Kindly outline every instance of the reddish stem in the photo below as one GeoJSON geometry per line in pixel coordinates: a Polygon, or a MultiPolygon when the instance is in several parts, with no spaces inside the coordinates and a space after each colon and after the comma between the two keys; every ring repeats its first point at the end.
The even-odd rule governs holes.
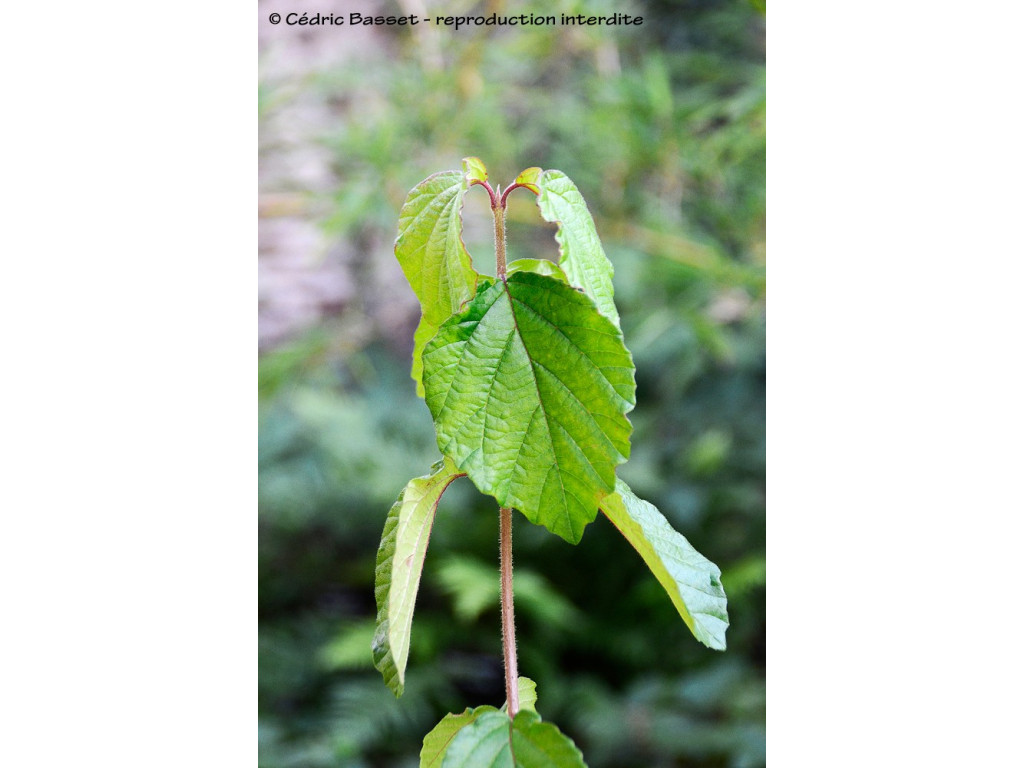
{"type": "Polygon", "coordinates": [[[500,205],[502,209],[505,209],[508,196],[511,191],[517,188],[524,188],[528,189],[536,195],[540,194],[528,185],[518,183],[514,183],[505,190],[500,200],[500,205]]]}
{"type": "Polygon", "coordinates": [[[513,719],[519,710],[518,675],[515,634],[513,589],[512,576],[512,509],[501,507],[500,512],[500,555],[502,634],[505,675],[505,682],[509,717],[513,719]]]}
{"type": "Polygon", "coordinates": [[[497,195],[494,190],[486,180],[475,180],[470,183],[470,186],[477,185],[483,186],[487,191],[490,197],[492,210],[497,208],[499,204],[497,195]]]}
{"type": "Polygon", "coordinates": [[[496,275],[499,280],[505,280],[507,267],[506,254],[505,220],[506,212],[504,206],[500,208],[493,207],[495,249],[496,275]]]}

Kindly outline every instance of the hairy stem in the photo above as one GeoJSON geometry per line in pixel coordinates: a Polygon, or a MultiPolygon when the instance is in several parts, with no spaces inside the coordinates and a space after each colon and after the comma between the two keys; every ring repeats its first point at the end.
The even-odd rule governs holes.
{"type": "MultiPolygon", "coordinates": [[[[494,219],[496,273],[499,280],[506,280],[506,250],[505,221],[506,213],[504,205],[497,204],[492,197],[492,211],[494,219]]],[[[500,185],[497,191],[500,192],[500,185]]]]}
{"type": "MultiPolygon", "coordinates": [[[[513,719],[519,710],[518,675],[515,634],[513,588],[512,539],[512,508],[500,507],[500,558],[502,637],[506,693],[509,717],[513,719]]],[[[499,280],[506,280],[505,206],[497,201],[501,186],[491,197],[494,223],[496,274],[499,280]]]]}
{"type": "Polygon", "coordinates": [[[513,600],[512,533],[512,509],[501,507],[500,512],[500,555],[502,634],[506,693],[509,717],[513,719],[519,710],[518,679],[513,600]]]}

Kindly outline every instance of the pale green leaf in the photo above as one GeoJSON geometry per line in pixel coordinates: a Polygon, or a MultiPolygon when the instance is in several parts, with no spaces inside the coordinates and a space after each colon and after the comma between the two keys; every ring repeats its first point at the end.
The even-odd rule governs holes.
{"type": "Polygon", "coordinates": [[[495,496],[501,506],[517,508],[531,521],[544,526],[573,544],[580,540],[584,527],[595,518],[600,500],[615,489],[615,467],[629,457],[631,425],[625,415],[635,404],[634,365],[618,328],[597,311],[590,298],[553,278],[526,272],[519,272],[480,291],[462,312],[446,321],[424,349],[426,402],[433,416],[440,450],[485,493],[495,496]]]}
{"type": "Polygon", "coordinates": [[[416,332],[412,371],[412,378],[416,381],[418,394],[423,397],[421,355],[423,346],[442,322],[459,310],[463,303],[475,294],[478,277],[462,239],[462,205],[468,182],[466,172],[451,170],[432,175],[411,190],[400,212],[398,236],[395,245],[395,254],[404,273],[421,304],[422,317],[416,332]]]}
{"type": "Polygon", "coordinates": [[[474,721],[461,729],[450,742],[442,763],[442,768],[586,768],[582,755],[574,743],[553,724],[543,722],[536,712],[522,709],[511,722],[505,712],[490,712],[477,716],[474,721]]]}
{"type": "Polygon", "coordinates": [[[486,182],[488,178],[488,174],[485,164],[477,157],[467,157],[463,159],[463,171],[467,180],[470,184],[486,182]]]}
{"type": "Polygon", "coordinates": [[[462,475],[447,457],[434,465],[432,474],[409,481],[388,514],[377,555],[375,578],[375,592],[377,607],[376,630],[372,645],[374,665],[383,674],[386,684],[398,697],[404,691],[404,676],[408,657],[413,611],[432,525],[440,497],[451,482],[462,475]]]}
{"type": "Polygon", "coordinates": [[[489,712],[497,712],[496,708],[489,706],[483,706],[473,709],[467,709],[459,715],[449,713],[425,736],[420,754],[420,768],[440,768],[446,752],[452,741],[460,730],[471,724],[480,716],[489,712]]]}
{"type": "MultiPolygon", "coordinates": [[[[536,704],[537,700],[536,683],[532,680],[522,676],[517,677],[517,685],[519,697],[519,707],[520,711],[527,710],[536,712],[536,704]]],[[[507,699],[500,710],[507,713],[508,707],[507,699]]]]}
{"type": "Polygon", "coordinates": [[[540,193],[537,184],[538,179],[543,170],[538,167],[531,167],[521,172],[514,181],[514,184],[518,184],[528,188],[536,194],[540,193]]]}
{"type": "Polygon", "coordinates": [[[553,277],[568,285],[568,280],[565,274],[559,266],[553,262],[543,259],[516,259],[508,264],[507,271],[507,276],[522,271],[526,271],[553,277]]]}
{"type": "Polygon", "coordinates": [[[546,170],[535,178],[538,191],[537,204],[544,220],[560,225],[555,237],[560,246],[559,264],[567,276],[570,285],[580,288],[593,299],[601,313],[619,327],[619,316],[613,300],[613,268],[601,245],[592,216],[577,186],[562,171],[546,170]]]}
{"type": "Polygon", "coordinates": [[[532,680],[522,676],[517,677],[517,684],[519,696],[519,703],[520,711],[524,710],[528,710],[536,712],[536,706],[537,698],[536,683],[532,680]]]}
{"type": "Polygon", "coordinates": [[[726,596],[721,581],[721,571],[716,565],[702,555],[679,533],[674,529],[655,506],[637,497],[623,481],[617,480],[615,492],[602,500],[601,509],[637,551],[666,591],[684,621],[698,640],[709,647],[718,650],[726,649],[725,633],[729,625],[726,596]]]}

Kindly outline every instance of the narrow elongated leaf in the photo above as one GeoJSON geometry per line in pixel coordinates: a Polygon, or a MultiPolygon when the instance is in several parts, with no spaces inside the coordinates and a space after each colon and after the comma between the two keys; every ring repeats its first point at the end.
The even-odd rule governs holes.
{"type": "Polygon", "coordinates": [[[423,347],[440,325],[474,295],[478,277],[462,239],[462,211],[464,195],[468,187],[467,174],[486,176],[486,171],[477,160],[475,164],[466,159],[463,171],[445,171],[430,176],[411,190],[400,212],[398,236],[395,245],[395,253],[404,273],[421,304],[422,316],[415,335],[412,371],[419,395],[423,397],[421,356],[423,347]]]}
{"type": "Polygon", "coordinates": [[[568,278],[570,285],[581,288],[593,299],[600,312],[619,327],[619,316],[613,300],[613,268],[601,245],[592,216],[577,186],[561,171],[547,170],[529,180],[539,191],[537,202],[543,219],[560,225],[555,237],[560,246],[560,265],[568,278]]]}
{"type": "Polygon", "coordinates": [[[488,712],[476,717],[472,723],[462,728],[453,738],[443,759],[442,768],[586,768],[582,755],[574,743],[553,724],[543,722],[536,712],[522,709],[511,722],[505,712],[488,712]]]}
{"type": "Polygon", "coordinates": [[[666,591],[683,619],[698,640],[709,647],[718,650],[726,649],[725,633],[729,625],[726,596],[720,578],[722,573],[717,566],[698,552],[682,535],[676,532],[656,507],[636,496],[623,481],[617,480],[615,492],[602,500],[601,509],[637,551],[666,591]]]}
{"type": "Polygon", "coordinates": [[[480,716],[489,712],[497,712],[496,708],[489,706],[483,706],[472,709],[467,709],[461,714],[448,714],[425,736],[420,754],[420,768],[440,768],[448,748],[459,731],[471,724],[480,716]]]}
{"type": "Polygon", "coordinates": [[[374,666],[383,674],[386,684],[398,697],[404,691],[404,676],[408,655],[413,611],[434,516],[440,497],[451,482],[462,475],[447,457],[434,465],[432,474],[409,481],[388,514],[376,559],[375,590],[377,609],[376,629],[372,647],[374,666]]]}
{"type": "Polygon", "coordinates": [[[595,518],[600,500],[614,489],[616,466],[628,458],[631,426],[625,415],[635,404],[634,365],[619,330],[595,308],[592,299],[554,278],[520,271],[479,291],[463,312],[446,321],[424,349],[426,401],[432,413],[441,451],[472,479],[479,490],[495,497],[502,506],[517,508],[529,519],[573,543],[580,541],[584,527],[595,518]]]}

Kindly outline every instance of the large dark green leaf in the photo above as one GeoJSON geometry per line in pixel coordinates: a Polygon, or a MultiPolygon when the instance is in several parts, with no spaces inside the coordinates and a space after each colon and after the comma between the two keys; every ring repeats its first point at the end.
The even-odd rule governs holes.
{"type": "Polygon", "coordinates": [[[579,541],[585,526],[595,518],[600,500],[614,490],[615,467],[629,457],[631,425],[625,415],[635,404],[634,365],[617,326],[597,311],[592,299],[554,278],[525,271],[481,289],[464,311],[445,322],[423,351],[426,400],[434,419],[440,450],[485,493],[574,544],[579,541]]]}
{"type": "Polygon", "coordinates": [[[560,266],[571,284],[582,289],[593,299],[599,310],[619,328],[619,316],[613,300],[613,268],[603,249],[590,211],[576,185],[561,171],[547,170],[539,174],[520,175],[538,195],[537,204],[544,219],[559,224],[556,239],[560,245],[560,266]]]}
{"type": "Polygon", "coordinates": [[[616,491],[601,502],[601,509],[638,552],[666,591],[684,621],[699,641],[716,650],[724,650],[726,646],[725,632],[729,625],[726,596],[721,581],[721,571],[716,565],[702,555],[680,534],[672,527],[656,507],[637,497],[623,481],[617,480],[616,491]]]}
{"type": "Polygon", "coordinates": [[[442,494],[453,480],[462,475],[447,457],[435,465],[430,475],[411,480],[399,496],[388,515],[377,555],[375,579],[375,593],[378,612],[372,650],[375,667],[383,674],[386,684],[399,697],[404,689],[404,674],[408,657],[413,611],[436,508],[442,494]]]}
{"type": "Polygon", "coordinates": [[[412,377],[416,382],[418,395],[423,396],[421,355],[423,347],[445,320],[460,309],[463,303],[474,295],[478,276],[462,240],[462,209],[464,195],[468,187],[467,174],[478,174],[481,170],[466,158],[463,171],[445,171],[430,176],[411,190],[400,212],[398,237],[395,244],[395,253],[406,277],[421,303],[422,317],[414,337],[412,377]]]}

